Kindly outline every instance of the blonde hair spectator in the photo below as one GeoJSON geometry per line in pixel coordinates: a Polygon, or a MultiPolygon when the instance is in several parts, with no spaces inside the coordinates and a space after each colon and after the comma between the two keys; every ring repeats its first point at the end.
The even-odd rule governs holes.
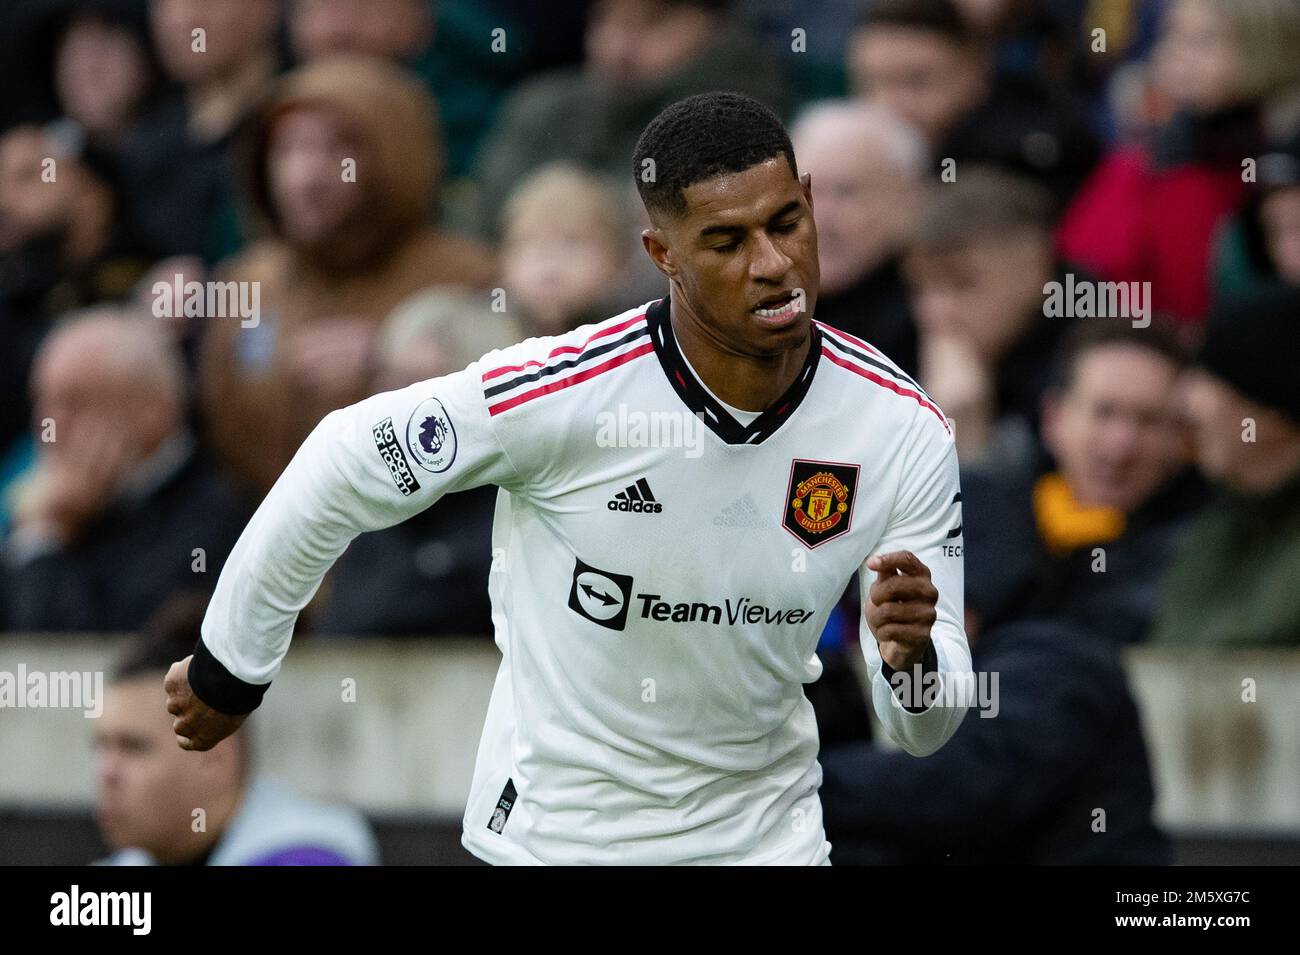
{"type": "Polygon", "coordinates": [[[520,317],[530,334],[558,334],[589,320],[598,312],[627,265],[628,236],[632,233],[632,220],[618,193],[597,175],[566,162],[544,167],[522,182],[509,198],[503,210],[503,269],[510,311],[520,317]]]}

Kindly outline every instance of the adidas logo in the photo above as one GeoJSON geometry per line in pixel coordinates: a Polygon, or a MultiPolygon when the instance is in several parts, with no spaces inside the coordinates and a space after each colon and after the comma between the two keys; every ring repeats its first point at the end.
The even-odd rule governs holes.
{"type": "Polygon", "coordinates": [[[714,517],[712,522],[715,526],[732,527],[761,527],[766,523],[763,518],[751,493],[747,492],[743,498],[739,498],[728,505],[718,514],[714,517]]]}
{"type": "Polygon", "coordinates": [[[645,478],[640,478],[633,484],[614,495],[607,505],[608,509],[612,511],[617,511],[643,513],[660,513],[663,509],[662,504],[657,502],[645,478]]]}

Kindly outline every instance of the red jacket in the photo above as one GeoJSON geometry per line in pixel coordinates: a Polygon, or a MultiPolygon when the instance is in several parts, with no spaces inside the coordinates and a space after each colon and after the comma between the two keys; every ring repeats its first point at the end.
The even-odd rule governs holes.
{"type": "Polygon", "coordinates": [[[1144,149],[1124,148],[1111,153],[1086,183],[1061,221],[1057,236],[1058,250],[1064,260],[1089,269],[1106,281],[1150,281],[1153,310],[1168,313],[1180,323],[1200,325],[1209,306],[1211,253],[1217,228],[1238,209],[1245,194],[1240,169],[1189,163],[1157,169],[1144,149]]]}

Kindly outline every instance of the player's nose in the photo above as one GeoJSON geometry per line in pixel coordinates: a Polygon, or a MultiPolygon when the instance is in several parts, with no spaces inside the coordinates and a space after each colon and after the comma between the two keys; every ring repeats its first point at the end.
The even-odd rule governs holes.
{"type": "Polygon", "coordinates": [[[781,283],[788,273],[794,261],[768,236],[760,232],[754,244],[754,252],[750,262],[750,277],[759,281],[781,283]]]}

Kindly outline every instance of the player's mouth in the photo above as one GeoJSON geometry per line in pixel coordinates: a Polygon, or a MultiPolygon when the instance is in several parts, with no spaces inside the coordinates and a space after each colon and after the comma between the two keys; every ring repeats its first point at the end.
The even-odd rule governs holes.
{"type": "Polygon", "coordinates": [[[793,323],[802,311],[803,299],[792,290],[766,297],[749,311],[763,323],[771,327],[782,327],[793,323]]]}

